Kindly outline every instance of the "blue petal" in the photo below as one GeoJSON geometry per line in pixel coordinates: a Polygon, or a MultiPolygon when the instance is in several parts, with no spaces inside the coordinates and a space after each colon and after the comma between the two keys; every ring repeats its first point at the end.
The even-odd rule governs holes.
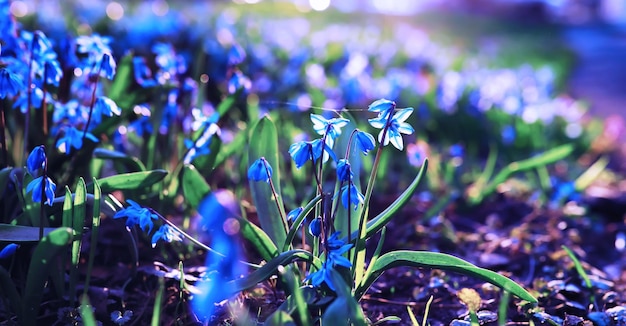
{"type": "Polygon", "coordinates": [[[44,169],[45,165],[46,157],[44,146],[41,145],[34,148],[29,155],[27,159],[27,170],[33,177],[37,177],[40,171],[40,170],[44,169]]]}
{"type": "Polygon", "coordinates": [[[0,251],[0,259],[8,258],[9,257],[13,255],[18,247],[20,247],[18,245],[14,243],[11,243],[6,246],[0,251]]]}
{"type": "Polygon", "coordinates": [[[373,112],[382,112],[390,110],[395,108],[395,102],[385,99],[379,99],[369,105],[368,110],[368,111],[373,112]]]}

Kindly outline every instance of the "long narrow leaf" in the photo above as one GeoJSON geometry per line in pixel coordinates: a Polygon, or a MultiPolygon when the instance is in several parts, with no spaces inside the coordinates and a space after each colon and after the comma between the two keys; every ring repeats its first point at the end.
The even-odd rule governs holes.
{"type": "Polygon", "coordinates": [[[128,168],[130,172],[134,172],[145,171],[146,169],[145,165],[141,161],[135,157],[130,156],[124,153],[112,150],[101,148],[96,148],[93,153],[94,157],[100,159],[105,160],[118,161],[124,164],[128,168]]]}
{"type": "Polygon", "coordinates": [[[240,225],[240,230],[241,234],[245,239],[251,243],[253,247],[257,250],[263,260],[268,261],[277,256],[278,254],[278,249],[269,236],[260,228],[254,224],[250,222],[244,218],[238,217],[237,219],[240,225]]]}
{"type": "Polygon", "coordinates": [[[84,291],[84,295],[86,296],[89,288],[92,270],[95,259],[98,240],[99,231],[100,223],[100,209],[101,191],[98,183],[95,177],[93,181],[94,185],[94,203],[92,213],[92,224],[91,231],[90,248],[85,282],[84,291]]]}
{"type": "Polygon", "coordinates": [[[42,239],[35,249],[29,266],[23,300],[23,319],[21,324],[27,326],[36,325],[36,318],[37,318],[41,302],[48,278],[52,263],[67,247],[72,242],[73,236],[73,230],[69,228],[60,228],[51,232],[42,239]]]}
{"type": "Polygon", "coordinates": [[[183,169],[182,180],[182,185],[183,189],[184,197],[187,202],[192,208],[197,209],[202,199],[206,197],[211,191],[210,187],[198,170],[196,169],[194,165],[185,165],[183,169]]]}
{"type": "Polygon", "coordinates": [[[251,129],[248,153],[248,166],[261,157],[264,157],[273,169],[272,181],[279,198],[275,198],[268,184],[264,182],[249,181],[254,203],[257,209],[258,217],[261,227],[270,237],[276,245],[280,245],[284,243],[287,235],[287,221],[283,218],[285,215],[284,208],[280,194],[280,174],[278,148],[278,137],[276,128],[272,120],[266,115],[251,129]]]}
{"type": "Polygon", "coordinates": [[[321,261],[309,252],[304,250],[292,250],[280,254],[255,271],[243,278],[229,282],[233,285],[225,288],[230,288],[237,292],[251,288],[268,279],[275,274],[279,266],[284,266],[296,261],[306,261],[311,263],[319,269],[321,265],[321,261]]]}
{"type": "MultiPolygon", "coordinates": [[[[150,171],[136,172],[121,174],[103,178],[98,180],[102,193],[110,193],[117,190],[133,190],[140,189],[151,186],[162,180],[169,173],[165,170],[152,170],[150,171]]],[[[93,183],[87,186],[89,191],[93,191],[93,183]]]]}
{"type": "Polygon", "coordinates": [[[512,280],[492,271],[478,267],[464,260],[447,254],[422,251],[406,251],[402,250],[387,253],[380,257],[376,262],[372,268],[372,273],[355,292],[355,297],[359,299],[382,273],[394,267],[403,266],[430,268],[447,270],[479,278],[510,292],[522,299],[534,303],[538,302],[535,298],[523,288],[512,280]]]}
{"type": "MultiPolygon", "coordinates": [[[[0,223],[0,241],[5,242],[14,242],[18,243],[23,242],[34,242],[39,241],[39,227],[35,227],[15,225],[5,224],[0,223]]],[[[44,228],[44,235],[48,234],[57,228],[44,228]]]]}
{"type": "MultiPolygon", "coordinates": [[[[426,159],[423,164],[414,180],[412,182],[398,198],[388,207],[374,218],[367,222],[367,227],[366,238],[369,238],[378,232],[392,219],[396,212],[402,209],[409,201],[416,191],[428,168],[428,160],[426,159]]],[[[358,236],[358,232],[356,231],[352,233],[352,239],[356,239],[358,236]]],[[[345,237],[344,241],[347,241],[345,237]]]]}

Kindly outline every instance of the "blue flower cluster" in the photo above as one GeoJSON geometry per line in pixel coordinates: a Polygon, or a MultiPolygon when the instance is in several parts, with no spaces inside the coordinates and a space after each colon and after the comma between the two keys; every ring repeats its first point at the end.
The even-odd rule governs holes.
{"type": "MultiPolygon", "coordinates": [[[[119,211],[114,215],[114,219],[126,218],[126,227],[131,228],[137,225],[146,233],[151,233],[154,226],[154,220],[159,219],[158,215],[148,208],[143,207],[134,201],[129,199],[125,201],[131,205],[119,211]]],[[[159,240],[162,240],[169,243],[176,241],[182,241],[182,235],[176,230],[167,224],[162,224],[152,237],[152,247],[154,248],[159,240]]]]}
{"type": "Polygon", "coordinates": [[[36,203],[44,203],[51,206],[55,197],[56,185],[46,174],[47,168],[47,160],[44,146],[41,145],[34,148],[29,155],[27,159],[27,171],[34,179],[27,185],[26,190],[27,193],[32,192],[32,200],[36,203]]]}

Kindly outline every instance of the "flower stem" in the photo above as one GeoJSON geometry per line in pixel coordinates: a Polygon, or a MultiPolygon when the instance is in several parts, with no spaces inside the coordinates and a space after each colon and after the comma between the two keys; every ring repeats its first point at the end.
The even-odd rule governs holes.
{"type": "Polygon", "coordinates": [[[85,128],[83,134],[82,139],[83,143],[85,139],[88,132],[89,126],[92,119],[92,117],[96,100],[96,95],[97,87],[101,70],[102,68],[102,63],[98,66],[98,70],[94,77],[95,78],[92,93],[89,112],[87,121],[84,128],[85,128]]]}
{"type": "Polygon", "coordinates": [[[4,115],[5,107],[5,101],[1,99],[0,104],[0,149],[2,161],[0,161],[0,168],[3,168],[9,166],[8,155],[8,151],[6,143],[5,122],[5,113],[4,115]]]}
{"type": "Polygon", "coordinates": [[[45,146],[44,148],[44,160],[42,177],[41,188],[40,214],[39,237],[40,242],[43,237],[44,230],[45,212],[45,203],[47,200],[47,196],[45,191],[47,179],[47,157],[45,154],[45,146]]]}
{"type": "Polygon", "coordinates": [[[262,158],[262,159],[264,163],[269,185],[274,198],[275,203],[277,207],[278,212],[281,218],[282,223],[286,234],[288,233],[289,229],[283,210],[282,210],[279,202],[279,198],[273,182],[272,177],[267,166],[269,163],[268,164],[265,158],[262,158]]]}
{"type": "MultiPolygon", "coordinates": [[[[159,213],[155,210],[151,208],[148,208],[150,211],[152,213],[159,217],[162,221],[175,230],[181,234],[181,235],[200,248],[215,254],[224,258],[227,258],[227,256],[215,250],[194,238],[159,213]]],[[[257,269],[262,266],[255,264],[243,261],[238,261],[243,264],[251,267],[257,269]]]]}
{"type": "Polygon", "coordinates": [[[27,109],[25,115],[25,127],[24,132],[23,151],[21,154],[21,159],[20,161],[24,166],[26,154],[28,151],[28,143],[29,135],[30,119],[32,104],[32,68],[34,60],[34,47],[38,39],[38,33],[34,33],[31,43],[30,52],[29,64],[28,68],[27,89],[27,109]]]}
{"type": "MultiPolygon", "coordinates": [[[[386,124],[382,132],[381,142],[379,144],[368,182],[365,195],[364,196],[364,206],[359,220],[358,229],[358,236],[355,240],[354,253],[352,264],[353,268],[352,273],[353,279],[355,279],[357,288],[359,286],[362,275],[357,275],[357,270],[363,267],[357,265],[359,262],[360,251],[364,249],[364,240],[366,233],[366,221],[369,211],[369,204],[371,197],[376,177],[382,154],[383,146],[390,124],[391,119],[388,119],[386,124]]],[[[386,113],[386,115],[390,116],[391,112],[386,113]]],[[[360,256],[364,257],[364,253],[360,256]]],[[[393,109],[388,110],[392,111],[393,109]]]]}

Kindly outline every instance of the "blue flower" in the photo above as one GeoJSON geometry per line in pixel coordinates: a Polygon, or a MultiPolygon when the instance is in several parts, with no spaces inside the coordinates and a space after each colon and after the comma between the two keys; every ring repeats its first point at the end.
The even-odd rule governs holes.
{"type": "Polygon", "coordinates": [[[44,64],[44,70],[45,74],[43,77],[45,83],[50,85],[59,86],[60,81],[63,75],[63,72],[59,63],[56,59],[54,60],[46,60],[44,64]]]}
{"type": "Polygon", "coordinates": [[[314,236],[317,237],[319,237],[320,236],[322,227],[321,218],[318,217],[318,218],[313,219],[309,224],[309,233],[314,236]]]}
{"type": "Polygon", "coordinates": [[[387,112],[394,110],[396,106],[396,102],[385,99],[379,99],[370,104],[368,108],[368,111],[373,112],[379,112],[377,113],[384,112],[382,113],[387,112]]]}
{"type": "Polygon", "coordinates": [[[298,207],[298,208],[291,210],[287,215],[287,220],[291,222],[294,222],[301,213],[303,211],[303,207],[298,207]]]}
{"type": "Polygon", "coordinates": [[[255,181],[263,181],[269,183],[272,175],[272,168],[264,157],[261,157],[254,162],[248,169],[248,179],[255,181]]]}
{"type": "Polygon", "coordinates": [[[130,321],[133,315],[133,311],[131,310],[124,311],[123,315],[120,311],[116,310],[110,314],[111,321],[114,323],[118,325],[123,325],[130,321]]]}
{"type": "Polygon", "coordinates": [[[7,96],[12,97],[18,94],[24,87],[23,81],[20,75],[11,72],[7,69],[3,68],[0,68],[0,99],[6,98],[7,96]]]}
{"type": "Polygon", "coordinates": [[[157,219],[159,217],[153,213],[147,208],[141,206],[133,200],[128,199],[125,201],[131,205],[119,211],[114,215],[114,219],[125,217],[127,218],[126,222],[126,226],[130,228],[138,224],[143,231],[148,227],[148,233],[150,233],[153,227],[153,219],[157,219]]]}
{"type": "Polygon", "coordinates": [[[162,240],[170,243],[173,241],[182,241],[182,235],[178,231],[166,224],[164,224],[152,235],[152,248],[156,247],[158,240],[162,240]]]}
{"type": "Polygon", "coordinates": [[[3,259],[11,257],[15,252],[19,246],[18,245],[14,243],[11,243],[6,246],[0,251],[0,259],[3,259]]]}
{"type": "Polygon", "coordinates": [[[358,130],[356,133],[356,143],[358,148],[362,151],[364,155],[367,155],[369,151],[374,149],[376,145],[374,137],[370,134],[369,133],[358,130]]]}
{"type": "Polygon", "coordinates": [[[510,125],[505,125],[507,126],[504,126],[501,132],[501,136],[504,144],[507,145],[513,144],[515,142],[516,134],[516,130],[514,126],[510,125]]]}
{"type": "Polygon", "coordinates": [[[310,118],[313,123],[313,128],[319,135],[323,135],[327,132],[331,139],[336,139],[341,133],[341,129],[349,123],[349,119],[340,118],[336,118],[326,119],[322,116],[317,114],[311,114],[310,118]]]}
{"type": "Polygon", "coordinates": [[[354,205],[354,210],[356,210],[359,204],[363,204],[365,198],[363,194],[361,194],[355,184],[351,182],[349,185],[343,186],[341,191],[342,197],[342,203],[345,208],[348,208],[348,198],[350,201],[350,203],[354,205]]]}
{"type": "Polygon", "coordinates": [[[157,84],[153,77],[150,69],[146,63],[145,58],[141,57],[133,57],[133,68],[134,76],[136,81],[141,87],[148,88],[156,86],[157,84]]]}
{"type": "Polygon", "coordinates": [[[331,273],[333,273],[333,269],[338,266],[349,268],[352,266],[351,262],[343,256],[352,246],[352,244],[348,244],[338,239],[340,232],[335,232],[327,239],[327,243],[329,251],[326,259],[319,270],[311,274],[305,278],[305,281],[310,280],[313,286],[319,286],[324,282],[331,290],[335,291],[335,285],[332,281],[331,273]]]}
{"type": "Polygon", "coordinates": [[[39,176],[41,170],[45,170],[46,156],[45,149],[43,145],[41,145],[34,148],[29,155],[27,159],[27,169],[30,174],[34,177],[39,176]]]}
{"type": "MultiPolygon", "coordinates": [[[[81,149],[83,144],[83,132],[75,128],[70,126],[65,128],[65,134],[57,140],[56,146],[62,153],[70,154],[72,148],[81,149]]],[[[86,137],[94,142],[98,142],[98,139],[91,133],[87,132],[85,136],[86,137]]]]}
{"type": "MultiPolygon", "coordinates": [[[[44,176],[41,176],[31,181],[27,186],[26,191],[28,193],[32,191],[32,201],[38,203],[42,202],[42,183],[44,179],[44,176]]],[[[45,177],[44,193],[45,197],[45,204],[52,206],[53,201],[55,197],[56,184],[48,177],[45,177]]]]}
{"type": "Polygon", "coordinates": [[[231,67],[232,66],[238,65],[244,61],[246,57],[246,54],[244,50],[239,44],[235,43],[231,47],[228,53],[228,63],[231,67]]]}
{"type": "Polygon", "coordinates": [[[110,80],[113,80],[116,72],[116,63],[114,59],[110,53],[104,53],[100,61],[100,74],[101,76],[110,80]]]}
{"type": "Polygon", "coordinates": [[[385,147],[390,142],[399,150],[403,150],[403,142],[401,134],[411,134],[415,131],[412,126],[404,121],[410,116],[414,109],[412,108],[404,108],[406,109],[401,109],[393,115],[393,117],[389,118],[391,110],[379,113],[378,117],[373,119],[368,119],[370,125],[381,130],[378,137],[378,141],[385,147]]]}
{"type": "Polygon", "coordinates": [[[100,115],[106,116],[110,117],[114,115],[118,116],[121,114],[121,110],[113,100],[105,96],[101,96],[96,99],[94,106],[94,114],[99,116],[100,115]]]}
{"type": "Polygon", "coordinates": [[[311,274],[305,278],[305,282],[310,280],[312,285],[316,287],[320,286],[324,283],[333,291],[335,291],[335,287],[332,278],[332,267],[333,269],[332,263],[327,260],[323,263],[321,268],[317,271],[311,274]]]}
{"type": "Polygon", "coordinates": [[[464,155],[464,150],[463,146],[459,144],[455,144],[455,145],[450,146],[449,151],[450,156],[454,158],[463,157],[464,155]]]}
{"type": "Polygon", "coordinates": [[[340,159],[338,163],[337,164],[337,175],[339,182],[349,182],[352,180],[353,174],[351,170],[351,166],[348,160],[344,159],[340,159]]]}
{"type": "Polygon", "coordinates": [[[327,144],[322,145],[321,139],[317,139],[312,141],[302,141],[292,144],[289,149],[289,153],[292,158],[296,164],[296,166],[298,169],[304,165],[309,159],[315,162],[322,156],[322,151],[324,151],[324,161],[326,161],[330,155],[336,162],[337,159],[331,147],[327,144]]]}
{"type": "Polygon", "coordinates": [[[239,71],[235,71],[237,72],[233,73],[228,82],[228,94],[234,94],[241,89],[244,94],[248,92],[251,86],[251,82],[249,78],[239,71]]]}

